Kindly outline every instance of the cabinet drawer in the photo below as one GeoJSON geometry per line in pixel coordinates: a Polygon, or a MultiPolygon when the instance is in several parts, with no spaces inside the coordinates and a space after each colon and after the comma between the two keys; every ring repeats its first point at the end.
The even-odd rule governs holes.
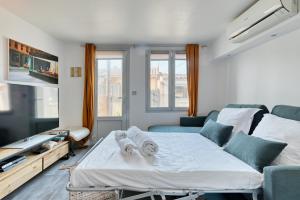
{"type": "Polygon", "coordinates": [[[44,156],[43,161],[43,169],[45,169],[64,156],[68,153],[68,144],[64,144],[66,145],[61,146],[49,153],[44,156]]]}
{"type": "Polygon", "coordinates": [[[42,160],[41,158],[37,160],[26,166],[23,167],[25,168],[22,168],[15,173],[14,173],[2,180],[0,182],[1,187],[0,188],[0,199],[2,198],[16,189],[36,175],[42,171],[42,160]]]}

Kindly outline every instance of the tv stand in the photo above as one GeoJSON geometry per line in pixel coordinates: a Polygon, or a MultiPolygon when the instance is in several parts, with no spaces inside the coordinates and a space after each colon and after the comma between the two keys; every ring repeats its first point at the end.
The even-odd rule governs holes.
{"type": "Polygon", "coordinates": [[[22,162],[26,159],[26,156],[21,155],[19,156],[15,156],[4,161],[0,162],[0,172],[4,172],[9,170],[22,162]]]}
{"type": "Polygon", "coordinates": [[[42,143],[50,140],[56,136],[54,135],[43,134],[39,134],[16,142],[5,146],[1,148],[16,149],[28,149],[38,145],[42,143]]]}
{"type": "Polygon", "coordinates": [[[65,156],[69,154],[69,148],[68,141],[60,142],[52,149],[40,154],[35,154],[28,152],[23,153],[21,149],[16,149],[0,148],[0,159],[9,158],[13,156],[21,153],[26,156],[26,160],[25,160],[9,170],[5,172],[0,173],[0,200],[6,196],[25,183],[50,166],[57,161],[65,156]]]}

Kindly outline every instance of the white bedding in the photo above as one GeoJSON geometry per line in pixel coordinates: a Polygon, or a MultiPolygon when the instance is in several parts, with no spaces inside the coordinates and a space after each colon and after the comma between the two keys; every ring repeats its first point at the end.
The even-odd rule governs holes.
{"type": "Polygon", "coordinates": [[[262,186],[263,176],[257,171],[238,159],[225,152],[219,147],[216,144],[196,133],[152,133],[148,132],[149,136],[159,145],[159,151],[153,159],[146,159],[137,153],[133,157],[129,158],[123,157],[120,152],[120,149],[112,133],[83,160],[71,173],[70,182],[73,187],[86,187],[93,186],[97,187],[108,186],[124,186],[142,189],[188,189],[215,190],[231,190],[256,189],[262,186]]]}

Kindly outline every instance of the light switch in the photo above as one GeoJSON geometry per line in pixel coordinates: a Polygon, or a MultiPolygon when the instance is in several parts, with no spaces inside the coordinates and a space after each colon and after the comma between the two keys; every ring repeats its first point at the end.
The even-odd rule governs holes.
{"type": "Polygon", "coordinates": [[[137,91],[133,90],[135,91],[130,92],[132,93],[132,97],[133,96],[137,95],[137,91]]]}

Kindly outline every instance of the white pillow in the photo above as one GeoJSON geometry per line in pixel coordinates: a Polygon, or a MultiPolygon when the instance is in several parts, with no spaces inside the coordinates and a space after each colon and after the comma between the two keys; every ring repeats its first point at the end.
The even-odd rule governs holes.
{"type": "Polygon", "coordinates": [[[278,165],[300,165],[300,122],[298,121],[283,118],[270,114],[265,114],[262,120],[258,125],[254,131],[253,136],[259,137],[268,140],[283,142],[288,144],[287,146],[281,153],[273,162],[273,164],[278,165]]]}
{"type": "Polygon", "coordinates": [[[217,122],[225,125],[229,125],[234,127],[233,129],[233,133],[237,133],[241,131],[242,131],[246,134],[249,134],[249,129],[250,131],[251,126],[254,116],[260,109],[254,108],[226,108],[222,109],[218,116],[217,122]]]}

